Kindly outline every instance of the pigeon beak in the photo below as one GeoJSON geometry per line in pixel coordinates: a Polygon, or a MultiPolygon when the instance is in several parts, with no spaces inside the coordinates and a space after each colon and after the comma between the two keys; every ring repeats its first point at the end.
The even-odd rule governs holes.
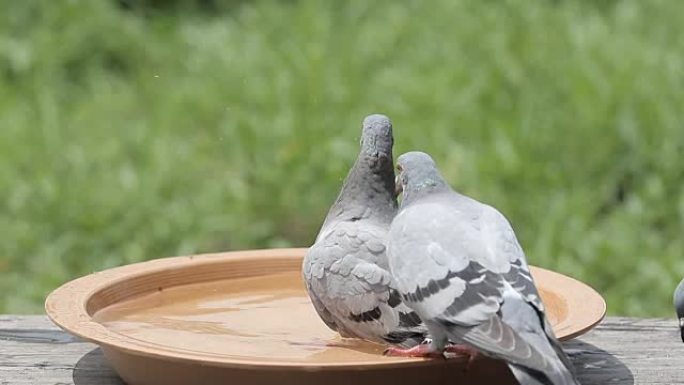
{"type": "Polygon", "coordinates": [[[401,181],[398,175],[395,178],[395,196],[398,197],[403,191],[403,186],[401,183],[401,181]]]}

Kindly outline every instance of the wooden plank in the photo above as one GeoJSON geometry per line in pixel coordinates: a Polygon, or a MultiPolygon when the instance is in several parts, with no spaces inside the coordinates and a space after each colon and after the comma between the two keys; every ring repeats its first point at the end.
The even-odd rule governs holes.
{"type": "Polygon", "coordinates": [[[565,347],[575,366],[583,384],[684,384],[684,347],[674,320],[621,318],[612,317],[607,319],[593,331],[577,340],[566,343],[565,347]]]}
{"type": "Polygon", "coordinates": [[[0,316],[0,385],[14,384],[49,385],[59,384],[94,385],[123,385],[117,375],[106,363],[100,350],[93,344],[84,342],[62,331],[54,325],[44,316],[0,316]]]}
{"type": "MultiPolygon", "coordinates": [[[[583,385],[613,384],[622,385],[642,384],[655,385],[684,384],[684,344],[681,340],[674,320],[621,318],[609,317],[593,331],[577,340],[566,343],[565,347],[574,364],[583,385]]],[[[42,316],[0,316],[0,385],[19,384],[48,385],[60,384],[77,385],[123,385],[105,361],[100,351],[95,345],[84,342],[63,332],[42,316]]]]}

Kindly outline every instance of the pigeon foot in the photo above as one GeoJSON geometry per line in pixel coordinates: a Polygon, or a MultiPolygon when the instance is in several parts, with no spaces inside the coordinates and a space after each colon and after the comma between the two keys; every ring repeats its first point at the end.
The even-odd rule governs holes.
{"type": "Polygon", "coordinates": [[[466,371],[470,369],[473,363],[480,353],[475,349],[469,346],[460,344],[453,344],[445,346],[445,352],[451,353],[460,356],[466,356],[468,359],[465,368],[466,371]]]}
{"type": "Polygon", "coordinates": [[[434,349],[430,344],[421,344],[411,348],[405,349],[394,347],[390,347],[385,350],[383,354],[387,356],[400,357],[409,357],[432,358],[437,358],[446,359],[443,353],[434,349]]]}

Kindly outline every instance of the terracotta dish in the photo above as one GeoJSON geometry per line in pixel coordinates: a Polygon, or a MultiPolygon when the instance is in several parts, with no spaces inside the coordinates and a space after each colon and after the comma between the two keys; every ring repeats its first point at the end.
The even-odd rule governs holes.
{"type": "MultiPolygon", "coordinates": [[[[480,359],[466,372],[462,359],[436,360],[384,357],[384,346],[339,337],[319,320],[305,293],[300,274],[301,261],[306,249],[270,249],[168,258],[124,266],[92,274],[67,283],[50,294],[46,302],[47,315],[60,327],[73,334],[100,345],[108,361],[128,385],[221,384],[352,384],[356,385],[386,383],[442,384],[454,380],[515,383],[505,365],[495,360],[480,359]]],[[[566,340],[582,334],[601,321],[605,312],[605,303],[599,294],[581,282],[544,269],[533,268],[532,272],[543,297],[551,323],[560,339],[566,340]]]]}

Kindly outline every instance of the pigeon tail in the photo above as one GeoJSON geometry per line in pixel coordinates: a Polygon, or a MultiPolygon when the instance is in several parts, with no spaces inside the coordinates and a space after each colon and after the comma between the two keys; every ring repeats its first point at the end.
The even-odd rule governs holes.
{"type": "Polygon", "coordinates": [[[523,366],[509,363],[509,367],[511,371],[521,385],[580,385],[576,378],[563,366],[556,367],[554,370],[549,370],[542,372],[523,366]]]}
{"type": "Polygon", "coordinates": [[[511,364],[509,364],[509,368],[520,385],[555,385],[542,373],[522,366],[511,364]]]}
{"type": "MultiPolygon", "coordinates": [[[[549,363],[543,370],[532,369],[528,367],[509,363],[509,367],[521,385],[535,385],[539,384],[550,385],[580,385],[574,374],[571,364],[562,351],[559,354],[554,346],[555,339],[553,340],[547,335],[539,331],[532,332],[524,330],[519,330],[520,336],[532,345],[546,356],[549,363]]],[[[562,349],[559,344],[558,348],[562,349]]]]}
{"type": "Polygon", "coordinates": [[[580,385],[575,376],[572,364],[564,353],[560,344],[553,334],[544,314],[527,301],[508,284],[508,289],[501,310],[502,320],[513,326],[521,338],[546,357],[547,364],[542,366],[526,366],[509,363],[511,370],[522,385],[535,385],[539,384],[552,385],[580,385]]]}
{"type": "Polygon", "coordinates": [[[532,331],[528,332],[516,331],[496,317],[492,317],[488,322],[475,327],[465,328],[452,324],[447,327],[447,334],[450,341],[462,341],[471,346],[485,355],[507,361],[509,367],[516,378],[521,385],[581,385],[572,372],[556,354],[545,334],[532,331]]]}

